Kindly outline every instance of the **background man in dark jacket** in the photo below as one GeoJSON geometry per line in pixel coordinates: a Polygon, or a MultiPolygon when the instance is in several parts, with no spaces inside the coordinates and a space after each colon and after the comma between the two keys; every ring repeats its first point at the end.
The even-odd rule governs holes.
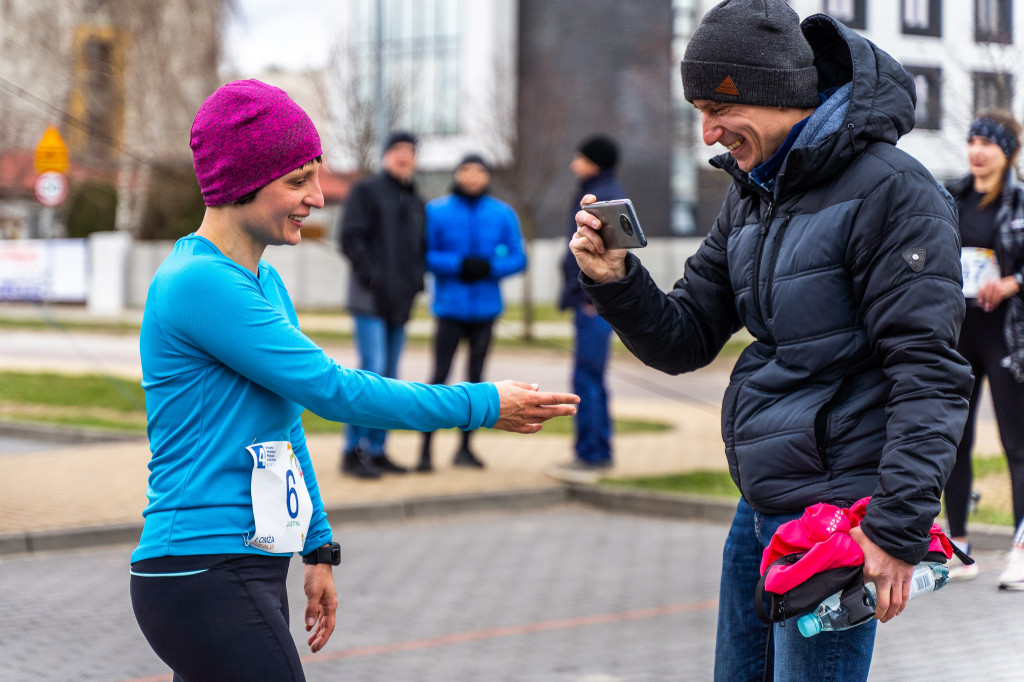
{"type": "MultiPolygon", "coordinates": [[[[385,377],[396,377],[399,358],[404,344],[405,330],[416,294],[423,289],[425,241],[425,206],[413,183],[417,139],[409,132],[395,131],[390,134],[385,143],[380,173],[357,184],[351,190],[341,222],[340,246],[352,266],[348,289],[348,307],[354,319],[356,343],[362,368],[385,377]]],[[[341,468],[343,473],[362,478],[379,478],[383,472],[404,474],[406,469],[388,458],[384,450],[387,431],[348,425],[345,432],[341,468]]]]}
{"type": "MultiPolygon", "coordinates": [[[[580,269],[572,252],[567,249],[563,259],[564,286],[559,303],[560,310],[571,309],[574,315],[575,337],[574,362],[572,379],[574,392],[582,398],[576,416],[575,458],[567,464],[553,468],[548,475],[561,480],[578,483],[593,482],[612,465],[611,436],[612,432],[605,376],[609,354],[611,327],[596,311],[592,302],[579,284],[580,269]]],[[[574,216],[584,195],[593,195],[600,201],[628,198],[615,173],[618,157],[618,143],[608,135],[596,134],[581,141],[569,167],[580,183],[570,208],[568,224],[569,236],[576,230],[574,216]]]]}
{"type": "Polygon", "coordinates": [[[585,275],[584,288],[630,349],[647,364],[674,374],[708,365],[733,333],[745,326],[755,338],[737,360],[723,403],[722,426],[729,469],[742,494],[725,547],[720,593],[715,678],[723,681],[772,679],[793,679],[864,680],[870,664],[876,621],[846,631],[803,638],[792,621],[771,627],[758,620],[753,603],[762,552],[777,527],[817,501],[845,506],[871,495],[864,520],[850,534],[864,552],[864,580],[877,586],[876,619],[888,621],[904,609],[914,564],[922,560],[966,416],[972,375],[954,347],[964,313],[955,212],[949,199],[925,168],[894,145],[914,125],[914,84],[908,73],[886,53],[830,17],[817,14],[802,22],[784,0],[726,1],[707,12],[690,40],[681,67],[685,97],[701,111],[704,143],[727,148],[712,164],[732,174],[733,182],[714,226],[670,294],[660,292],[635,255],[603,250],[593,217],[581,210],[571,247],[585,275]]]}
{"type": "MultiPolygon", "coordinates": [[[[479,154],[469,154],[461,160],[455,170],[451,194],[430,201],[427,206],[427,268],[434,276],[433,312],[437,319],[437,329],[434,341],[434,370],[429,384],[446,383],[460,339],[465,339],[469,347],[467,380],[473,383],[482,381],[484,363],[490,345],[494,321],[504,309],[499,280],[525,270],[526,260],[518,218],[510,205],[490,195],[491,170],[479,154]]],[[[471,431],[462,431],[460,446],[453,460],[455,466],[483,468],[484,464],[470,449],[471,431]]],[[[432,433],[424,434],[417,471],[432,472],[431,442],[432,433]]]]}

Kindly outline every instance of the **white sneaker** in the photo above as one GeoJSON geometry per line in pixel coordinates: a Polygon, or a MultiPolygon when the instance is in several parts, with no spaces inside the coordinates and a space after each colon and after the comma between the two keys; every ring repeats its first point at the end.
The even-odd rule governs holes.
{"type": "Polygon", "coordinates": [[[552,467],[545,472],[547,476],[563,482],[579,484],[593,484],[606,475],[611,467],[611,463],[603,464],[591,464],[578,460],[574,460],[566,464],[552,467]]]}
{"type": "Polygon", "coordinates": [[[1024,590],[1024,550],[1015,547],[1008,555],[1007,560],[1007,564],[999,579],[999,590],[1024,590]]]}
{"type": "Polygon", "coordinates": [[[979,572],[978,563],[966,565],[955,555],[949,561],[948,565],[949,569],[949,581],[957,581],[959,582],[972,580],[978,577],[979,572]]]}

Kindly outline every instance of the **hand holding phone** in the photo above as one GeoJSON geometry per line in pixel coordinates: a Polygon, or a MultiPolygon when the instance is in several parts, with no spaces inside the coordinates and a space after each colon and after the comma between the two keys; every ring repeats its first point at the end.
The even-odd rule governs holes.
{"type": "Polygon", "coordinates": [[[613,249],[606,248],[604,240],[600,233],[602,220],[585,209],[595,204],[596,197],[592,194],[586,194],[581,200],[581,208],[574,217],[577,228],[569,242],[569,247],[582,272],[596,283],[603,283],[622,280],[626,275],[626,252],[623,248],[613,249]]]}

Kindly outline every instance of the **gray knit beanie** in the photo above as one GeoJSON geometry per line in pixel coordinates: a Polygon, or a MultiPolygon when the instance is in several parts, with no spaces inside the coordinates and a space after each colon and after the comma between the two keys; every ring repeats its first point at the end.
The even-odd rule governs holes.
{"type": "Polygon", "coordinates": [[[813,51],[802,34],[798,14],[783,0],[724,0],[705,14],[689,41],[680,67],[685,97],[688,101],[704,100],[755,105],[803,108],[816,107],[819,103],[817,91],[818,75],[813,63],[813,51]]]}

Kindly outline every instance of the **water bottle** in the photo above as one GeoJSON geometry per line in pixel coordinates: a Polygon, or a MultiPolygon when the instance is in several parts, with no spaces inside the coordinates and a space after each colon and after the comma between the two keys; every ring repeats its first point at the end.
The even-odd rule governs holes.
{"type": "MultiPolygon", "coordinates": [[[[819,604],[815,611],[799,618],[797,624],[800,633],[805,637],[811,637],[823,631],[838,631],[848,629],[867,621],[873,615],[875,606],[875,585],[867,582],[862,590],[853,590],[844,597],[842,591],[833,594],[819,604]]],[[[912,577],[909,598],[940,589],[948,582],[948,569],[944,564],[924,562],[916,566],[912,577]]]]}

